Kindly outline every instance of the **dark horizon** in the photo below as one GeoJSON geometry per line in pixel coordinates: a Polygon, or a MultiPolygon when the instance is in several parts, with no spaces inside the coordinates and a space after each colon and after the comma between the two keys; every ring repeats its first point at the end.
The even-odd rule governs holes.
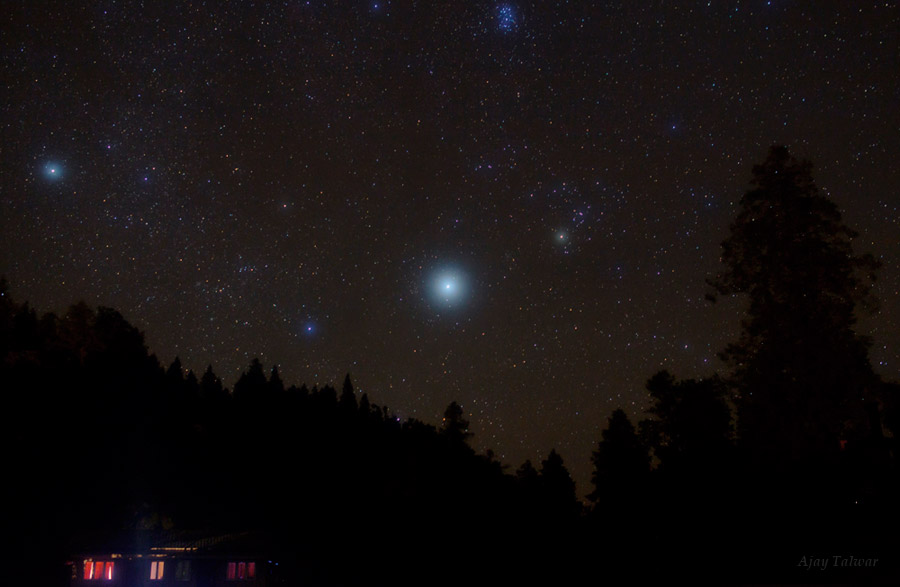
{"type": "MultiPolygon", "coordinates": [[[[14,302],[4,289],[0,299],[1,376],[8,413],[18,415],[3,428],[4,463],[14,473],[4,491],[4,552],[34,579],[53,585],[94,585],[95,574],[113,582],[160,573],[148,565],[154,548],[189,540],[206,546],[256,536],[245,546],[170,556],[169,577],[174,569],[193,580],[227,581],[231,561],[260,561],[259,581],[316,577],[319,584],[416,584],[450,562],[477,585],[504,577],[580,580],[599,563],[610,576],[650,581],[682,575],[716,582],[805,581],[813,569],[828,581],[888,582],[897,578],[896,539],[889,534],[898,521],[896,445],[883,429],[896,426],[900,386],[860,373],[825,390],[835,374],[815,370],[799,381],[805,360],[777,364],[792,374],[787,388],[774,378],[769,386],[791,399],[814,388],[813,412],[778,408],[787,429],[759,414],[782,401],[777,395],[732,397],[732,390],[754,385],[752,378],[679,380],[663,370],[649,379],[646,388],[654,403],[646,418],[633,424],[623,410],[615,410],[594,447],[590,501],[579,503],[564,459],[552,450],[546,460],[507,470],[494,454],[473,451],[467,415],[457,403],[448,405],[439,426],[400,417],[355,388],[348,375],[339,389],[287,386],[276,369],[268,373],[255,360],[229,393],[211,369],[195,377],[175,361],[167,368],[147,351],[142,334],[113,309],[76,304],[60,317],[14,302]],[[835,412],[829,398],[863,384],[869,402],[846,396],[848,412],[835,412]],[[353,543],[353,562],[347,560],[346,544],[353,543]],[[822,560],[850,560],[828,568],[822,560]],[[282,560],[279,571],[264,562],[282,560]]],[[[857,361],[854,355],[819,347],[841,375],[857,361]]],[[[765,328],[765,312],[753,320],[765,328]]]]}

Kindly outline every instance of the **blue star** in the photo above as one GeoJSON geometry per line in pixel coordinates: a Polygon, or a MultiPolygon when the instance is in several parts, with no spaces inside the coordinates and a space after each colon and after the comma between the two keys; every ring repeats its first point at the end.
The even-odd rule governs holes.
{"type": "Polygon", "coordinates": [[[466,298],[469,290],[467,278],[463,272],[455,268],[448,268],[436,271],[432,276],[430,288],[432,298],[436,304],[448,307],[456,306],[466,298]]]}
{"type": "Polygon", "coordinates": [[[63,173],[63,169],[61,165],[57,162],[46,162],[43,167],[43,174],[45,178],[52,180],[56,180],[62,177],[63,173]]]}
{"type": "Polygon", "coordinates": [[[674,137],[678,137],[682,136],[687,129],[685,121],[681,118],[673,118],[668,121],[666,131],[669,135],[674,137]]]}
{"type": "Polygon", "coordinates": [[[304,322],[297,324],[295,332],[295,336],[308,339],[312,339],[317,336],[318,332],[317,324],[311,319],[308,319],[304,322]]]}

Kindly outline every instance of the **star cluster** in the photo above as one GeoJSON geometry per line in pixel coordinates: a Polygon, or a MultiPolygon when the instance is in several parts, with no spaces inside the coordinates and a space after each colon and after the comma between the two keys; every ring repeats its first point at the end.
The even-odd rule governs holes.
{"type": "Polygon", "coordinates": [[[715,355],[738,333],[742,301],[707,304],[705,279],[718,269],[719,248],[754,165],[775,142],[814,162],[817,182],[861,234],[854,245],[881,258],[880,315],[863,318],[860,329],[873,336],[872,361],[890,379],[900,376],[898,202],[900,135],[897,64],[900,10],[894,3],[818,3],[814,9],[795,2],[485,2],[369,3],[283,2],[150,3],[126,0],[94,3],[46,2],[40,11],[23,2],[8,3],[2,18],[2,156],[0,160],[0,267],[16,296],[43,310],[62,311],[76,299],[117,308],[143,331],[153,352],[201,372],[210,363],[230,386],[253,357],[278,366],[287,382],[337,383],[350,371],[356,385],[403,416],[435,422],[452,399],[466,406],[477,449],[491,448],[512,467],[558,449],[586,493],[590,454],[612,409],[622,406],[637,417],[646,405],[643,382],[662,367],[681,377],[707,375],[722,367],[715,355]]]}

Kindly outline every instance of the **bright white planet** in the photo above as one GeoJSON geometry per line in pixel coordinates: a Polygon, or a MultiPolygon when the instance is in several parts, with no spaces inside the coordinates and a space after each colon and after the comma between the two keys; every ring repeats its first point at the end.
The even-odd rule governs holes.
{"type": "Polygon", "coordinates": [[[432,278],[429,290],[433,300],[441,305],[448,306],[452,306],[461,302],[466,298],[468,291],[468,283],[465,274],[457,269],[444,269],[435,272],[432,278]]]}
{"type": "Polygon", "coordinates": [[[63,173],[63,168],[59,163],[53,162],[48,162],[43,165],[43,173],[46,178],[53,180],[57,179],[61,177],[63,173]]]}

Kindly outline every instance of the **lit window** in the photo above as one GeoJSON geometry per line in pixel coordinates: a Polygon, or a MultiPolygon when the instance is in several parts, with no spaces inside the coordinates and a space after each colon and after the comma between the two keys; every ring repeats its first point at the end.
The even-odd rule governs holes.
{"type": "Polygon", "coordinates": [[[238,580],[255,579],[256,575],[256,566],[255,562],[228,562],[226,577],[229,580],[238,580]]]}
{"type": "Polygon", "coordinates": [[[150,569],[150,580],[162,580],[164,575],[164,561],[152,561],[150,569]]]}
{"type": "Polygon", "coordinates": [[[84,563],[83,580],[100,580],[102,579],[109,580],[113,579],[114,562],[110,561],[94,561],[91,559],[86,559],[84,563]]]}

